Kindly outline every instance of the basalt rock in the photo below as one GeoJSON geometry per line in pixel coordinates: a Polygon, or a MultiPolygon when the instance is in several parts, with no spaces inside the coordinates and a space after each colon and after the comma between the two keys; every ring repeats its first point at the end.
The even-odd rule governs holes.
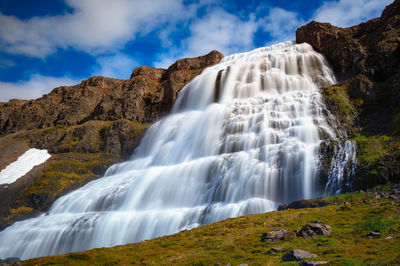
{"type": "Polygon", "coordinates": [[[278,208],[278,210],[294,209],[311,208],[323,207],[333,204],[328,201],[324,199],[311,199],[309,200],[300,200],[292,202],[288,204],[280,205],[278,208]]]}
{"type": "Polygon", "coordinates": [[[390,5],[385,8],[380,18],[376,18],[361,24],[347,28],[336,27],[328,23],[321,23],[313,21],[296,30],[296,42],[301,43],[306,42],[312,45],[315,50],[323,54],[328,60],[332,66],[339,80],[348,80],[354,77],[358,74],[362,74],[375,81],[381,81],[385,80],[396,72],[396,69],[400,62],[400,1],[396,0],[390,5]]]}
{"type": "Polygon", "coordinates": [[[306,258],[310,258],[317,257],[317,255],[303,250],[295,249],[296,250],[292,250],[284,255],[282,258],[283,261],[300,261],[306,258]]]}
{"type": "Polygon", "coordinates": [[[305,225],[297,232],[297,236],[306,238],[315,237],[321,235],[327,235],[331,234],[331,227],[325,223],[316,221],[309,224],[305,225]]]}
{"type": "MultiPolygon", "coordinates": [[[[400,0],[395,0],[392,4],[386,7],[382,13],[381,17],[373,19],[361,24],[346,28],[336,27],[328,23],[321,23],[313,21],[296,30],[296,43],[307,42],[317,51],[323,54],[331,65],[341,85],[346,88],[346,92],[358,111],[358,118],[353,121],[357,124],[351,125],[371,134],[387,134],[393,132],[400,135],[400,126],[396,119],[400,105],[398,98],[400,90],[400,0]]],[[[327,108],[333,107],[327,98],[327,108]]]]}
{"type": "Polygon", "coordinates": [[[105,121],[121,119],[143,122],[152,122],[169,110],[174,102],[178,93],[182,88],[205,68],[217,63],[222,59],[223,55],[217,51],[213,51],[204,56],[179,60],[167,69],[161,69],[150,67],[141,67],[134,69],[129,80],[123,80],[101,77],[92,77],[74,86],[63,86],[56,88],[51,92],[38,99],[29,101],[19,100],[11,100],[6,103],[0,103],[0,134],[13,132],[23,129],[30,129],[43,128],[60,125],[72,125],[81,124],[90,120],[100,120],[105,121]]]}
{"type": "Polygon", "coordinates": [[[293,236],[294,236],[294,232],[290,230],[286,229],[282,229],[278,230],[274,230],[270,232],[262,234],[261,241],[264,242],[273,242],[281,240],[283,240],[288,237],[293,236]]]}

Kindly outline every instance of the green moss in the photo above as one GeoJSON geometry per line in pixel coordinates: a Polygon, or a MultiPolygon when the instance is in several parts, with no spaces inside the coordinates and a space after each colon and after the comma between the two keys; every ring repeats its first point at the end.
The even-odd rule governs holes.
{"type": "MultiPolygon", "coordinates": [[[[89,181],[96,178],[100,177],[110,165],[120,160],[120,156],[100,153],[92,154],[67,153],[56,155],[48,162],[43,170],[37,178],[28,186],[23,191],[23,196],[28,199],[32,199],[41,195],[47,199],[55,199],[74,188],[80,187],[89,181]]],[[[46,208],[50,202],[46,202],[37,207],[41,210],[46,208]]]]}
{"type": "Polygon", "coordinates": [[[318,254],[316,260],[324,260],[329,261],[331,265],[356,265],[373,264],[382,265],[399,263],[397,256],[400,249],[400,235],[397,229],[400,225],[400,203],[390,204],[390,200],[380,199],[375,199],[370,195],[358,193],[326,198],[337,204],[321,208],[278,211],[265,214],[250,215],[226,220],[175,234],[139,243],[109,248],[103,248],[69,254],[34,259],[22,262],[26,265],[42,265],[57,264],[80,265],[84,263],[88,265],[108,265],[113,264],[126,265],[131,264],[154,265],[212,265],[216,263],[237,265],[243,263],[250,265],[299,265],[288,262],[284,263],[281,258],[283,254],[292,249],[302,249],[318,254]],[[294,237],[277,242],[260,242],[261,234],[272,230],[284,228],[294,230],[300,229],[302,225],[317,220],[327,222],[332,228],[332,234],[313,238],[294,237]],[[371,239],[367,237],[368,230],[381,228],[381,237],[371,239]],[[279,252],[271,252],[271,247],[279,247],[284,248],[279,252]],[[392,239],[384,239],[390,235],[392,239]],[[367,217],[377,217],[372,220],[367,217]]]}
{"type": "Polygon", "coordinates": [[[385,135],[379,136],[374,135],[370,136],[365,134],[357,134],[351,139],[357,142],[357,166],[356,175],[357,179],[355,185],[358,188],[366,188],[385,183],[389,181],[395,182],[399,182],[400,168],[399,162],[400,160],[400,139],[395,136],[389,136],[385,135]]]}
{"type": "Polygon", "coordinates": [[[347,93],[347,85],[341,85],[339,86],[333,86],[326,88],[322,89],[322,93],[324,97],[326,103],[329,109],[338,119],[341,125],[343,125],[347,131],[352,133],[354,131],[353,126],[356,119],[359,113],[356,107],[362,105],[362,100],[358,99],[351,101],[347,93]]]}
{"type": "Polygon", "coordinates": [[[7,217],[3,219],[3,220],[7,222],[19,219],[21,217],[23,217],[33,212],[34,210],[33,208],[25,206],[21,206],[17,208],[14,208],[10,209],[10,215],[7,217]]]}

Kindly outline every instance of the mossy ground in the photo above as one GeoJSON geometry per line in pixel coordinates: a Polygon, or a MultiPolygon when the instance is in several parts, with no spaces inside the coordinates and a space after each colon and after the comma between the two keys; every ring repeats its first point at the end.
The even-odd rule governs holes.
{"type": "Polygon", "coordinates": [[[393,203],[386,199],[376,199],[370,194],[355,193],[326,198],[336,204],[320,208],[278,211],[230,219],[171,235],[139,243],[109,248],[102,248],[67,254],[33,259],[24,261],[23,265],[125,265],[135,264],[148,265],[212,265],[216,263],[237,265],[243,263],[250,265],[276,265],[282,263],[288,265],[298,265],[300,262],[283,262],[281,258],[289,249],[302,249],[319,255],[316,259],[329,261],[331,265],[383,265],[400,263],[400,202],[393,203]],[[275,229],[285,229],[298,230],[303,225],[316,220],[325,222],[332,227],[332,234],[309,239],[295,237],[272,243],[260,241],[262,234],[275,229]],[[376,238],[368,238],[369,230],[381,230],[381,236],[376,238]],[[284,248],[279,252],[272,252],[271,247],[279,247],[284,248]]]}

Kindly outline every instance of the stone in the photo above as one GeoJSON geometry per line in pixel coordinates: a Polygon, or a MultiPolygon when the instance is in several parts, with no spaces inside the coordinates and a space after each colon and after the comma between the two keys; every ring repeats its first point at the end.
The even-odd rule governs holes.
{"type": "Polygon", "coordinates": [[[389,240],[393,239],[393,237],[391,236],[389,236],[384,239],[389,240]]]}
{"type": "Polygon", "coordinates": [[[278,210],[294,209],[311,208],[323,207],[333,204],[323,199],[311,199],[309,200],[299,200],[292,202],[289,204],[280,205],[278,208],[278,210]]]}
{"type": "Polygon", "coordinates": [[[287,253],[282,257],[283,261],[300,261],[305,259],[306,258],[310,258],[317,257],[317,255],[304,250],[296,249],[294,250],[292,250],[287,253]]]}
{"type": "Polygon", "coordinates": [[[390,199],[394,201],[400,201],[400,200],[399,196],[395,195],[390,195],[389,198],[390,199]]]}
{"type": "Polygon", "coordinates": [[[304,261],[299,265],[304,266],[308,266],[321,265],[326,264],[329,262],[327,261],[304,261]]]}
{"type": "Polygon", "coordinates": [[[297,232],[297,236],[303,237],[306,238],[315,237],[321,235],[327,235],[331,234],[331,227],[325,223],[316,221],[309,224],[305,225],[297,232]]]}
{"type": "Polygon", "coordinates": [[[264,233],[261,238],[261,241],[264,242],[273,242],[277,241],[282,240],[289,236],[294,236],[294,232],[290,230],[286,229],[281,229],[279,230],[274,230],[270,232],[264,233]]]}
{"type": "Polygon", "coordinates": [[[8,264],[20,264],[21,261],[20,258],[16,257],[9,257],[5,259],[1,262],[7,265],[8,264]]]}
{"type": "Polygon", "coordinates": [[[378,237],[382,234],[378,231],[370,231],[368,235],[368,236],[373,237],[378,237]]]}
{"type": "Polygon", "coordinates": [[[282,248],[277,247],[273,247],[272,246],[271,251],[275,252],[279,252],[284,249],[282,248]]]}

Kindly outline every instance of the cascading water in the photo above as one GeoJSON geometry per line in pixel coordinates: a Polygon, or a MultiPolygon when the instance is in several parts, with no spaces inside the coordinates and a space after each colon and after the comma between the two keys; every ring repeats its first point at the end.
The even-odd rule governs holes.
{"type": "Polygon", "coordinates": [[[103,178],[96,180],[57,200],[46,215],[16,223],[0,233],[0,257],[11,256],[27,258],[140,241],[214,222],[231,217],[274,210],[280,204],[303,198],[317,197],[324,193],[325,184],[321,184],[317,176],[319,161],[318,151],[322,135],[335,139],[335,133],[328,125],[322,111],[324,107],[318,88],[335,83],[333,74],[321,55],[313,51],[310,45],[288,42],[226,57],[218,64],[205,70],[182,90],[169,116],[151,126],[131,160],[111,167],[103,178]]]}

